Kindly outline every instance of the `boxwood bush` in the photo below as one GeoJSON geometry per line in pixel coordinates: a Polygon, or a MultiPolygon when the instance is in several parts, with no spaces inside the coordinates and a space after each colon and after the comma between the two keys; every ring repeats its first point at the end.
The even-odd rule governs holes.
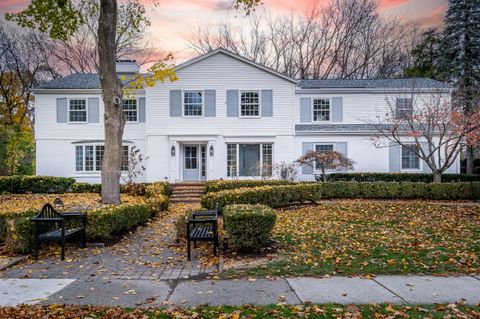
{"type": "Polygon", "coordinates": [[[480,182],[464,183],[406,183],[384,182],[363,183],[355,182],[333,182],[329,183],[323,183],[288,185],[282,186],[266,186],[251,188],[245,188],[209,193],[202,198],[202,206],[212,209],[217,201],[223,206],[233,204],[264,204],[274,208],[289,205],[294,203],[315,202],[325,199],[344,198],[387,199],[417,199],[440,200],[476,200],[480,199],[480,182]]]}
{"type": "Polygon", "coordinates": [[[284,180],[213,180],[205,182],[205,189],[206,193],[232,189],[249,187],[268,186],[281,185],[285,185],[296,184],[290,181],[284,180]]]}
{"type": "Polygon", "coordinates": [[[74,183],[71,188],[71,192],[76,193],[101,193],[101,184],[93,184],[81,182],[79,183],[74,183]]]}
{"type": "Polygon", "coordinates": [[[273,209],[264,205],[228,205],[223,209],[224,223],[224,229],[228,237],[228,243],[230,247],[240,251],[249,251],[261,248],[268,244],[272,235],[272,231],[276,221],[276,215],[273,209]]]}
{"type": "MultiPolygon", "coordinates": [[[[333,173],[328,176],[328,181],[346,181],[369,182],[424,182],[428,183],[433,182],[433,175],[426,173],[333,173]]],[[[442,174],[442,182],[480,182],[480,175],[451,174],[442,174]]]]}
{"type": "Polygon", "coordinates": [[[73,178],[42,176],[0,176],[0,193],[10,193],[14,194],[31,193],[65,193],[71,188],[75,181],[73,178]]]}

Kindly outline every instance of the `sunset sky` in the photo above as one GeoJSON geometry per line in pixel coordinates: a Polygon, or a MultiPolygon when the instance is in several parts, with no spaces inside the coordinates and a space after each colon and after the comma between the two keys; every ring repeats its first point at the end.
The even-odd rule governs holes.
{"type": "MultiPolygon", "coordinates": [[[[232,8],[232,0],[162,0],[158,1],[142,0],[146,3],[147,9],[152,25],[148,32],[147,38],[152,46],[173,52],[177,59],[182,60],[190,56],[193,52],[189,49],[188,40],[192,31],[199,26],[214,25],[223,22],[230,22],[237,20],[240,25],[247,24],[247,18],[243,17],[243,13],[232,8]],[[160,4],[157,6],[151,5],[156,2],[160,4]]],[[[447,0],[379,0],[381,13],[386,16],[394,15],[409,23],[414,23],[424,27],[441,26],[444,15],[447,8],[447,0]]],[[[280,13],[301,12],[309,8],[317,1],[320,5],[325,4],[329,0],[263,0],[263,4],[257,11],[269,10],[280,13]]],[[[2,17],[5,12],[15,12],[25,8],[31,0],[0,0],[0,13],[2,17]]]]}

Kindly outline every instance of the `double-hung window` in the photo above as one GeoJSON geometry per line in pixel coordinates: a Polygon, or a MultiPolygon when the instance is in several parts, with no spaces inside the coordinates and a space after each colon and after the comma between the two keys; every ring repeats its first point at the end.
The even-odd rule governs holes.
{"type": "Polygon", "coordinates": [[[127,122],[137,122],[138,120],[138,115],[137,100],[135,99],[127,99],[122,101],[122,109],[124,113],[126,121],[127,122]]]}
{"type": "Polygon", "coordinates": [[[184,91],[183,94],[183,115],[188,117],[189,116],[203,116],[203,92],[201,91],[184,91]]]}
{"type": "Polygon", "coordinates": [[[420,168],[420,159],[416,152],[417,150],[417,146],[413,145],[408,145],[410,146],[402,146],[401,159],[401,164],[402,170],[419,170],[420,168]]]}
{"type": "MultiPolygon", "coordinates": [[[[75,148],[75,170],[78,172],[100,172],[102,169],[103,159],[105,150],[104,145],[98,144],[94,144],[92,145],[77,145],[75,148]]],[[[128,162],[129,148],[128,144],[123,146],[121,170],[126,172],[128,169],[128,162]]]]}
{"type": "Polygon", "coordinates": [[[259,92],[257,91],[241,91],[240,96],[240,116],[243,117],[259,117],[260,115],[260,101],[259,92]]]}
{"type": "Polygon", "coordinates": [[[246,176],[271,176],[272,172],[272,163],[273,145],[270,143],[266,144],[227,144],[227,177],[246,176]]]}
{"type": "Polygon", "coordinates": [[[70,99],[69,102],[69,122],[76,123],[86,123],[88,118],[87,115],[87,104],[86,99],[70,99]]]}
{"type": "Polygon", "coordinates": [[[396,101],[396,110],[395,115],[396,119],[406,119],[410,118],[413,114],[413,102],[412,98],[397,98],[396,101]]]}
{"type": "Polygon", "coordinates": [[[313,113],[313,121],[316,122],[326,121],[330,121],[331,117],[330,99],[313,99],[313,105],[312,109],[313,113]]]}
{"type": "MultiPolygon", "coordinates": [[[[315,147],[315,151],[318,153],[323,153],[330,152],[334,150],[334,145],[332,144],[316,144],[315,147]]],[[[315,170],[321,170],[321,165],[317,160],[315,163],[315,170]]],[[[325,168],[328,169],[328,167],[325,168]]]]}

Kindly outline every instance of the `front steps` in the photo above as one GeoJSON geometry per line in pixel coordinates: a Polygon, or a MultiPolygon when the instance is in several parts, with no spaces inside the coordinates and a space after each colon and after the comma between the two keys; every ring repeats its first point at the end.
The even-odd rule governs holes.
{"type": "Polygon", "coordinates": [[[172,193],[170,196],[170,202],[175,204],[182,203],[198,203],[200,202],[205,190],[205,183],[197,182],[192,182],[190,183],[185,182],[172,184],[172,193]]]}

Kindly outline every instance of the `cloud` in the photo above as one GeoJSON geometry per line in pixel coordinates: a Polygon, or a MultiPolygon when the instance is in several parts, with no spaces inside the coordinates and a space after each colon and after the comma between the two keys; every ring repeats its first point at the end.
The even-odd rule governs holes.
{"type": "Polygon", "coordinates": [[[429,13],[430,14],[419,16],[411,20],[412,23],[420,25],[427,28],[432,27],[440,27],[443,23],[444,18],[447,10],[447,6],[445,5],[440,5],[429,13]]]}
{"type": "Polygon", "coordinates": [[[379,4],[381,9],[384,9],[401,5],[408,3],[411,0],[380,0],[379,4]]]}

